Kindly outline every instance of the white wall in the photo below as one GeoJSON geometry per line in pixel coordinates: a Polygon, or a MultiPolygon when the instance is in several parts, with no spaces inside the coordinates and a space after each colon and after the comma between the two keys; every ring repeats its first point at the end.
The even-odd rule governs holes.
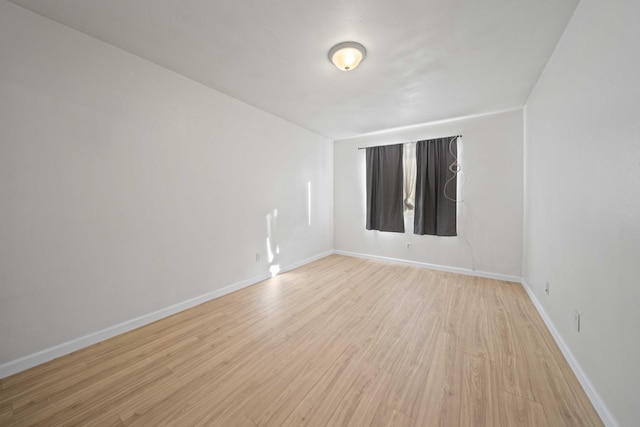
{"type": "Polygon", "coordinates": [[[583,369],[619,423],[624,426],[638,425],[640,417],[640,369],[637,364],[640,353],[640,161],[640,28],[640,3],[636,0],[582,0],[531,96],[526,107],[524,277],[583,369]],[[573,328],[574,309],[581,313],[581,330],[578,334],[573,328]],[[544,294],[545,281],[550,281],[550,296],[544,294]]]}
{"type": "Polygon", "coordinates": [[[473,270],[510,276],[521,277],[522,247],[522,210],[523,116],[521,110],[388,131],[339,141],[334,144],[334,243],[337,250],[473,270]],[[365,151],[357,147],[413,141],[457,134],[463,134],[461,163],[464,172],[460,178],[463,203],[459,206],[458,237],[414,236],[412,218],[406,220],[405,234],[365,230],[366,197],[365,178],[365,151]],[[406,249],[406,242],[411,242],[411,247],[406,249]]]}
{"type": "Polygon", "coordinates": [[[267,214],[278,209],[276,236],[281,253],[275,262],[286,266],[332,249],[332,142],[141,59],[6,2],[0,3],[0,364],[168,306],[268,272],[266,248],[267,214]],[[311,182],[311,225],[308,221],[307,183],[311,182]],[[262,262],[255,262],[255,252],[262,252],[262,262]]]}

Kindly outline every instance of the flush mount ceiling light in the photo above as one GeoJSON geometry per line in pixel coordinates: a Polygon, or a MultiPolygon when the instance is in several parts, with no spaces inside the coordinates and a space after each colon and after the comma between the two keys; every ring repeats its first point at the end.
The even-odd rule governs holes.
{"type": "Polygon", "coordinates": [[[330,49],[328,57],[330,61],[339,69],[345,71],[350,71],[356,68],[359,64],[366,56],[366,50],[363,45],[356,42],[341,42],[330,49]]]}

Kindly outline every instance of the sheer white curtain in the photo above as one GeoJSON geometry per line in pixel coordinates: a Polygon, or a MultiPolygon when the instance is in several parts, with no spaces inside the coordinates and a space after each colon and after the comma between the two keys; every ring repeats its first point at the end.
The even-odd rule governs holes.
{"type": "Polygon", "coordinates": [[[403,166],[404,176],[403,195],[404,213],[413,212],[415,204],[416,176],[416,142],[406,143],[403,146],[403,166]]]}

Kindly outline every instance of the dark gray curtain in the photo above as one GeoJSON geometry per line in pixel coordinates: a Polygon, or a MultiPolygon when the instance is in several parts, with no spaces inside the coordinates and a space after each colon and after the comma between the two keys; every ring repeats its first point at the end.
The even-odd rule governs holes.
{"type": "Polygon", "coordinates": [[[403,148],[401,144],[387,146],[371,147],[366,149],[366,174],[367,196],[366,228],[370,230],[376,230],[392,232],[404,232],[403,199],[403,148]]]}
{"type": "Polygon", "coordinates": [[[457,174],[450,169],[451,164],[455,166],[457,154],[457,136],[416,142],[417,173],[415,202],[414,233],[422,235],[457,236],[456,217],[457,174]]]}

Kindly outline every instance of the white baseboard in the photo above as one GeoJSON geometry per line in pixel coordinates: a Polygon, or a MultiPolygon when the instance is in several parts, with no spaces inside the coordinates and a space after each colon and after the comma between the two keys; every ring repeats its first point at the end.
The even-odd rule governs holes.
{"type": "Polygon", "coordinates": [[[359,253],[338,250],[333,251],[337,254],[354,257],[391,262],[406,265],[441,271],[456,273],[466,275],[494,279],[517,283],[521,283],[521,279],[520,277],[501,274],[468,269],[463,268],[446,266],[421,262],[407,260],[359,253]]]}
{"type": "MultiPolygon", "coordinates": [[[[233,284],[211,292],[170,306],[78,338],[60,344],[0,365],[0,378],[6,377],[70,353],[132,330],[222,296],[270,278],[272,274],[266,273],[233,284]]],[[[280,272],[286,272],[335,253],[331,250],[286,266],[281,268],[280,272]]]]}
{"type": "Polygon", "coordinates": [[[521,278],[521,284],[526,291],[538,312],[544,321],[546,325],[577,378],[594,407],[605,425],[611,427],[618,427],[619,425],[612,414],[591,382],[550,318],[547,314],[544,308],[525,280],[521,278]]]}
{"type": "Polygon", "coordinates": [[[288,265],[284,267],[280,270],[280,274],[298,268],[302,266],[318,260],[326,257],[335,253],[334,249],[324,252],[309,258],[288,265]]]}

